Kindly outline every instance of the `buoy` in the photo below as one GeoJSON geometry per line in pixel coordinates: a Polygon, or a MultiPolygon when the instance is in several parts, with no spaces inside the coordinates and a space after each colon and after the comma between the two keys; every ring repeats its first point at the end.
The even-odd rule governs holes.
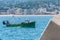
{"type": "Polygon", "coordinates": [[[9,24],[9,21],[3,21],[3,25],[8,24],[9,24]]]}

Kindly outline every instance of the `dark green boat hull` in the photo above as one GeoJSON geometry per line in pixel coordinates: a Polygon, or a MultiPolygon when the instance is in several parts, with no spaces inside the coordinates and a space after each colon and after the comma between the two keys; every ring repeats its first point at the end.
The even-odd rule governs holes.
{"type": "Polygon", "coordinates": [[[35,28],[35,22],[30,22],[32,23],[27,23],[15,24],[6,24],[7,27],[20,27],[31,28],[35,28]]]}

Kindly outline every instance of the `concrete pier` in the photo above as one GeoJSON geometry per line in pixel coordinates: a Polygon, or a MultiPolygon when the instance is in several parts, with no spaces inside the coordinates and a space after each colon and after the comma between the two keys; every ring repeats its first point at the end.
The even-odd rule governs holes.
{"type": "Polygon", "coordinates": [[[55,16],[50,22],[44,31],[40,39],[41,40],[60,40],[60,14],[56,16],[55,16]]]}

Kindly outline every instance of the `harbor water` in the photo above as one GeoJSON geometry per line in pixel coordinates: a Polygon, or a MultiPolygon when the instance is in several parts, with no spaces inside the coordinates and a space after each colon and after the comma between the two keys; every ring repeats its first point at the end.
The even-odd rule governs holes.
{"type": "Polygon", "coordinates": [[[0,39],[3,40],[39,40],[39,39],[41,35],[41,34],[46,26],[48,24],[49,20],[53,18],[53,16],[0,16],[0,39]],[[5,24],[4,26],[2,22],[6,20],[8,20],[10,23],[15,24],[16,23],[17,24],[18,23],[25,22],[25,19],[29,19],[31,21],[35,21],[36,23],[35,24],[35,28],[27,28],[15,27],[7,27],[5,24]]]}

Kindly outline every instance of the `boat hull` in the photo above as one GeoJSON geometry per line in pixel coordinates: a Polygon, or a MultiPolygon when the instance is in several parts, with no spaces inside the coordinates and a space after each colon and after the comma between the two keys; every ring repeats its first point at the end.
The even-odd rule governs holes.
{"type": "Polygon", "coordinates": [[[34,28],[35,26],[35,22],[29,22],[31,23],[26,23],[14,24],[6,24],[7,27],[21,27],[30,28],[34,28]]]}

